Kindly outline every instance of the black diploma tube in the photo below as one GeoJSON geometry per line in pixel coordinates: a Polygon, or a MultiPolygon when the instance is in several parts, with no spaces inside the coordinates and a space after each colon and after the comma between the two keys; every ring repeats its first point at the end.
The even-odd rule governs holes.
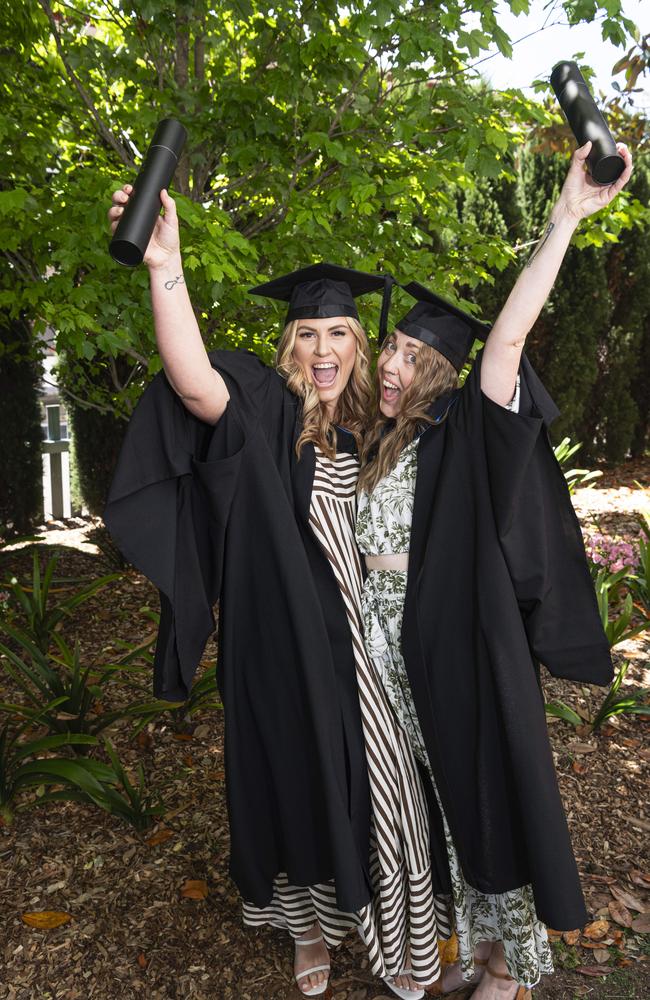
{"type": "Polygon", "coordinates": [[[109,250],[113,258],[121,264],[133,267],[141,263],[161,209],[160,191],[168,188],[176,169],[187,135],[186,129],[176,119],[168,118],[159,122],[150,145],[134,183],[132,192],[109,245],[109,250]]]}
{"type": "Polygon", "coordinates": [[[551,73],[550,82],[559,103],[567,119],[579,146],[584,145],[588,140],[592,140],[592,148],[586,160],[593,180],[600,184],[609,184],[618,179],[625,167],[625,162],[617,151],[615,142],[603,116],[598,108],[576,63],[572,61],[563,61],[556,64],[551,73]]]}

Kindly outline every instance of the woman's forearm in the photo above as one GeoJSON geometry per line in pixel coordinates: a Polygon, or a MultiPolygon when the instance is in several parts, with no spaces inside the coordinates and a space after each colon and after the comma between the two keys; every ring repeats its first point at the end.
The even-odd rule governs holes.
{"type": "Polygon", "coordinates": [[[537,319],[550,293],[578,222],[570,215],[561,199],[555,204],[541,238],[520,274],[490,333],[490,337],[505,345],[522,347],[528,333],[537,319]]]}
{"type": "Polygon", "coordinates": [[[534,324],[551,290],[577,223],[560,200],[553,208],[545,229],[534,251],[520,274],[488,336],[484,347],[481,374],[481,390],[492,400],[504,406],[512,399],[517,374],[527,334],[534,324]]]}
{"type": "Polygon", "coordinates": [[[578,222],[611,203],[628,181],[632,171],[632,157],[624,143],[617,143],[617,152],[626,165],[618,180],[610,185],[602,186],[595,183],[586,170],[586,163],[591,147],[591,140],[573,152],[569,170],[558,201],[552,211],[545,230],[517,280],[485,343],[481,369],[481,390],[496,402],[504,405],[511,399],[525,339],[536,320],[550,292],[578,222]]]}
{"type": "Polygon", "coordinates": [[[167,378],[175,391],[185,401],[200,401],[213,395],[215,390],[215,373],[210,363],[184,280],[182,261],[180,253],[158,267],[150,267],[150,283],[153,317],[157,344],[167,378]]]}

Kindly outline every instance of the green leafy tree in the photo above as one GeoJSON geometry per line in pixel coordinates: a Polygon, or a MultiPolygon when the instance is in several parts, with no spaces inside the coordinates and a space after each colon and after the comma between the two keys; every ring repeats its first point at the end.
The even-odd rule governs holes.
{"type": "MultiPolygon", "coordinates": [[[[244,344],[269,357],[276,316],[247,296],[246,287],[260,278],[323,257],[369,269],[383,268],[433,283],[442,292],[474,284],[488,263],[500,266],[512,257],[507,233],[498,236],[462,222],[456,211],[457,192],[509,168],[509,153],[529,134],[531,122],[549,122],[549,111],[518,91],[495,92],[483,84],[473,66],[493,41],[508,56],[512,44],[498,22],[496,0],[406,4],[395,1],[307,4],[284,0],[270,7],[253,1],[208,3],[203,0],[144,0],[85,3],[23,0],[0,11],[1,34],[14,40],[0,62],[3,143],[10,152],[0,179],[0,246],[6,265],[0,279],[0,308],[30,316],[35,334],[47,323],[56,330],[66,392],[104,412],[129,413],[146,380],[157,368],[145,270],[121,271],[107,254],[109,192],[133,177],[159,118],[174,114],[186,124],[190,138],[175,179],[186,275],[205,339],[210,346],[244,344]]],[[[600,17],[603,36],[629,46],[635,26],[623,16],[620,0],[565,0],[563,7],[573,22],[600,17]]],[[[528,10],[527,0],[509,0],[514,13],[528,10]]]]}

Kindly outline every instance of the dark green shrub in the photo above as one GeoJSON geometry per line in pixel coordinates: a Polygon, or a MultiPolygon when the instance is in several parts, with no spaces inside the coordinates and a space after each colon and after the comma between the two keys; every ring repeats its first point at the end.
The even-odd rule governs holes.
{"type": "Polygon", "coordinates": [[[0,536],[8,538],[29,532],[41,521],[43,508],[40,409],[38,391],[40,383],[40,365],[30,352],[32,335],[27,322],[0,317],[0,453],[2,457],[2,474],[0,478],[0,536]]]}

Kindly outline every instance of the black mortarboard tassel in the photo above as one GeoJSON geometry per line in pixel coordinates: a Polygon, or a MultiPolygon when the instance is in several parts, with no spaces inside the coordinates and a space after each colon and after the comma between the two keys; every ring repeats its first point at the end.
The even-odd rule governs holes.
{"type": "Polygon", "coordinates": [[[285,319],[285,324],[296,319],[309,319],[348,316],[359,319],[355,298],[371,291],[383,290],[384,295],[380,320],[380,337],[384,337],[387,327],[387,321],[391,290],[394,280],[391,275],[375,275],[328,263],[323,262],[308,266],[250,289],[249,293],[289,302],[289,307],[285,319]]]}
{"type": "Polygon", "coordinates": [[[414,281],[402,286],[406,292],[418,301],[394,328],[412,338],[417,339],[436,349],[448,359],[460,373],[476,338],[484,342],[491,327],[443,299],[422,285],[414,281]]]}

